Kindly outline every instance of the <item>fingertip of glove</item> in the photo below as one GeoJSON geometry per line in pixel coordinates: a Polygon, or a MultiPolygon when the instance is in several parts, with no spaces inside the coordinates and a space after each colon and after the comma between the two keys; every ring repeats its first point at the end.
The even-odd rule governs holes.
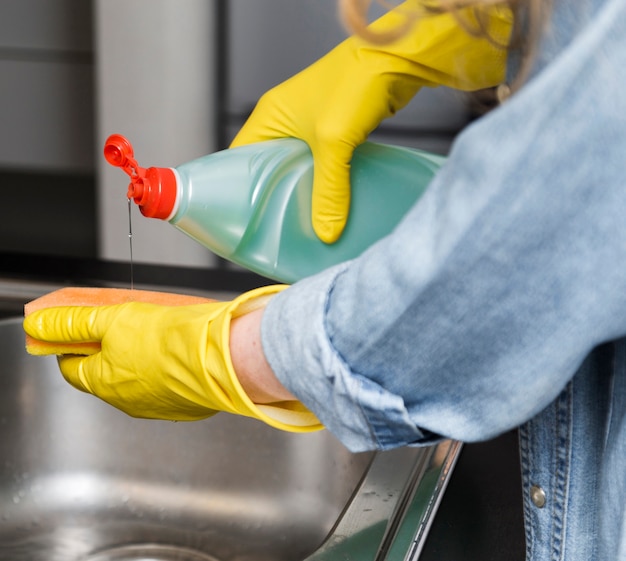
{"type": "Polygon", "coordinates": [[[40,311],[36,311],[24,317],[22,324],[24,330],[28,335],[35,336],[39,333],[42,327],[42,315],[40,311]]]}
{"type": "Polygon", "coordinates": [[[78,355],[60,355],[57,360],[58,360],[59,369],[66,381],[76,389],[86,393],[93,393],[91,389],[80,374],[80,370],[83,365],[84,361],[87,357],[78,355]]]}
{"type": "Polygon", "coordinates": [[[345,226],[345,222],[314,221],[313,227],[316,234],[321,241],[327,244],[331,244],[335,242],[340,238],[345,226]]]}

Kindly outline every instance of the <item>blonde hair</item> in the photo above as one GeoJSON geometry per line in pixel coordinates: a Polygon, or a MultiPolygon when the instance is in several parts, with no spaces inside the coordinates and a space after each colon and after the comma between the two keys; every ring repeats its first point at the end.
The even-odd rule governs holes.
{"type": "MultiPolygon", "coordinates": [[[[376,32],[368,28],[368,11],[372,0],[338,0],[339,17],[348,31],[374,44],[382,44],[387,43],[410,31],[411,26],[417,19],[439,13],[453,13],[458,19],[459,23],[468,33],[485,38],[503,49],[517,49],[521,54],[521,64],[513,83],[508,86],[511,92],[517,90],[528,76],[537,48],[540,36],[549,16],[551,0],[422,0],[421,9],[404,10],[405,22],[397,28],[384,33],[376,32]],[[509,41],[503,44],[489,35],[489,8],[495,6],[507,6],[512,10],[514,17],[514,25],[509,41]],[[470,9],[472,14],[471,24],[467,17],[460,16],[460,10],[470,9]]],[[[395,7],[385,0],[375,0],[389,10],[395,7]]]]}

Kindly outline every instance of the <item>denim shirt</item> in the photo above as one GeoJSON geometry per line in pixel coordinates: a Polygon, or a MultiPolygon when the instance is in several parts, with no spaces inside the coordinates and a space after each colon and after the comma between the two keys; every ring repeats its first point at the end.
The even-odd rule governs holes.
{"type": "Polygon", "coordinates": [[[425,194],[393,232],[358,258],[301,281],[272,299],[265,311],[262,327],[263,348],[276,375],[347,446],[354,451],[431,443],[442,437],[468,441],[484,440],[519,426],[528,560],[588,561],[626,559],[626,137],[626,0],[557,0],[531,76],[522,89],[498,108],[469,126],[457,137],[448,159],[425,194]]]}

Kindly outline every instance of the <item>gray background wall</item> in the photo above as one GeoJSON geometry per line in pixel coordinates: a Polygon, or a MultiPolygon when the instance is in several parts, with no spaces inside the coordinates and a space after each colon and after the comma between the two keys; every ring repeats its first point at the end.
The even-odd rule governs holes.
{"type": "MultiPolygon", "coordinates": [[[[5,218],[0,224],[0,251],[94,257],[116,261],[129,259],[125,176],[105,164],[100,152],[105,138],[114,131],[129,135],[141,165],[175,165],[226,146],[262,93],[314,61],[347,36],[336,17],[335,0],[3,0],[0,4],[0,182],[5,218]]],[[[454,135],[469,119],[464,96],[442,88],[422,91],[407,108],[381,126],[371,138],[384,142],[411,145],[445,154],[454,135]]],[[[140,262],[212,267],[221,265],[211,254],[166,224],[145,220],[137,212],[133,217],[135,259],[140,262]]]]}

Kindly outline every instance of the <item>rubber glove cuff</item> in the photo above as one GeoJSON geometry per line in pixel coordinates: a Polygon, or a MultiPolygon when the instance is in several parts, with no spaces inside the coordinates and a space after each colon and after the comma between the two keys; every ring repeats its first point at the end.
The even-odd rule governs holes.
{"type": "Polygon", "coordinates": [[[282,430],[297,432],[318,430],[323,428],[313,413],[298,401],[280,402],[269,404],[257,404],[251,401],[241,386],[233,368],[229,350],[229,340],[231,320],[263,307],[272,296],[286,288],[286,285],[274,285],[250,291],[233,300],[224,311],[220,320],[211,322],[209,336],[209,347],[207,351],[207,363],[223,361],[224,367],[216,369],[213,377],[224,390],[230,401],[225,400],[223,410],[259,419],[269,425],[282,430]]]}

